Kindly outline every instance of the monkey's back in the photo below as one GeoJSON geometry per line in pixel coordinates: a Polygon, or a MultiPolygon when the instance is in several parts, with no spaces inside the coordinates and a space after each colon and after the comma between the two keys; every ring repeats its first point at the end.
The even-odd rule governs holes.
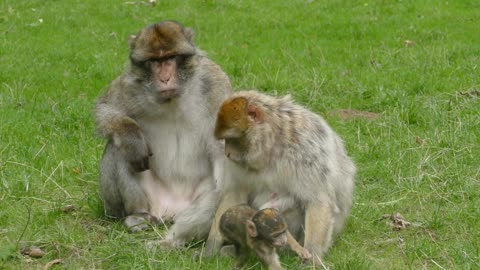
{"type": "Polygon", "coordinates": [[[252,217],[257,212],[254,209],[246,204],[241,204],[230,208],[221,216],[220,223],[220,231],[226,240],[236,245],[246,246],[246,221],[252,217]]]}
{"type": "MultiPolygon", "coordinates": [[[[320,191],[328,195],[328,203],[332,204],[342,221],[346,217],[352,205],[353,192],[356,169],[352,160],[347,154],[343,141],[323,118],[318,114],[294,102],[290,96],[278,97],[269,95],[256,91],[236,91],[232,97],[242,96],[248,99],[248,104],[252,104],[261,108],[264,113],[264,119],[263,123],[251,127],[247,132],[251,146],[247,159],[253,164],[262,164],[263,171],[252,173],[240,170],[234,171],[251,185],[260,189],[256,183],[264,183],[266,190],[288,194],[292,194],[296,198],[300,198],[304,201],[310,201],[317,200],[320,191]],[[293,178],[296,185],[291,185],[293,178]]],[[[259,206],[269,201],[268,200],[258,203],[259,206]]]]}

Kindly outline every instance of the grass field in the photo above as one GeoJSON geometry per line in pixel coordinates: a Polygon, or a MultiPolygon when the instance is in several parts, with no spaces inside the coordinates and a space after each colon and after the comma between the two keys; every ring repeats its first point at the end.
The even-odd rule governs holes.
{"type": "MultiPolygon", "coordinates": [[[[355,202],[347,227],[325,259],[329,269],[480,269],[480,52],[480,1],[438,1],[434,0],[362,1],[234,1],[159,1],[155,7],[126,1],[75,1],[5,0],[0,3],[0,269],[39,269],[56,259],[62,259],[53,269],[227,269],[235,263],[231,258],[214,258],[198,262],[191,257],[200,247],[178,251],[150,250],[144,242],[164,236],[163,228],[131,235],[118,223],[104,218],[98,192],[98,164],[104,145],[103,140],[96,136],[92,110],[96,99],[111,81],[124,70],[128,54],[127,37],[148,24],[167,19],[174,19],[194,28],[196,44],[225,69],[236,89],[255,88],[266,92],[282,94],[291,93],[298,102],[323,115],[343,138],[358,167],[355,202]],[[396,231],[381,216],[398,212],[412,224],[404,230],[396,231]],[[35,260],[21,254],[20,248],[38,245],[47,255],[35,260]]],[[[285,269],[298,269],[298,263],[293,254],[281,253],[285,269]]],[[[261,267],[253,259],[250,265],[254,269],[261,267]]]]}

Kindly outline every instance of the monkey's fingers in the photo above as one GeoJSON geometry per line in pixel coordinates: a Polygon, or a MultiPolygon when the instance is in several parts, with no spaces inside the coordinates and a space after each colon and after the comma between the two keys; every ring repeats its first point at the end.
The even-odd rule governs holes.
{"type": "Polygon", "coordinates": [[[304,249],[299,252],[297,252],[297,253],[300,258],[302,262],[305,262],[311,259],[312,257],[311,253],[306,249],[304,249]]]}
{"type": "Polygon", "coordinates": [[[149,162],[149,156],[145,157],[142,161],[143,169],[146,170],[150,169],[149,162]]]}
{"type": "Polygon", "coordinates": [[[137,172],[141,172],[145,171],[149,169],[149,157],[144,157],[143,159],[134,161],[131,161],[131,165],[133,169],[137,172]]]}
{"type": "Polygon", "coordinates": [[[153,153],[149,144],[147,144],[147,146],[148,156],[151,157],[153,156],[153,153]]]}

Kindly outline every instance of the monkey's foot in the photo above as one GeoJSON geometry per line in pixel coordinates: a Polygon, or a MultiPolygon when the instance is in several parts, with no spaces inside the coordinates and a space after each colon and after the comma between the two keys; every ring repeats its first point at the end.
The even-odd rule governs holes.
{"type": "Polygon", "coordinates": [[[147,241],[146,246],[151,250],[156,250],[157,248],[163,250],[171,250],[180,248],[184,246],[182,242],[173,240],[163,239],[164,240],[159,240],[147,241]]]}
{"type": "Polygon", "coordinates": [[[143,217],[135,216],[129,216],[125,218],[124,224],[128,229],[129,231],[133,233],[148,229],[149,227],[149,222],[144,219],[143,217]]]}
{"type": "Polygon", "coordinates": [[[151,227],[151,225],[155,224],[158,220],[153,216],[147,213],[137,213],[139,214],[135,214],[127,216],[124,221],[124,225],[128,228],[130,232],[134,233],[140,231],[145,230],[151,227]]]}
{"type": "Polygon", "coordinates": [[[309,270],[311,267],[323,269],[329,269],[329,267],[324,263],[322,258],[318,255],[313,253],[310,253],[310,258],[302,260],[302,266],[304,267],[308,267],[309,270]]]}
{"type": "Polygon", "coordinates": [[[207,257],[211,257],[217,254],[220,250],[223,243],[223,239],[219,231],[216,235],[216,237],[214,236],[209,235],[209,236],[204,246],[204,252],[202,253],[202,257],[207,258],[207,257]]]}
{"type": "Polygon", "coordinates": [[[227,246],[223,246],[220,250],[220,256],[225,257],[231,257],[235,256],[235,247],[232,245],[225,245],[227,246]]]}

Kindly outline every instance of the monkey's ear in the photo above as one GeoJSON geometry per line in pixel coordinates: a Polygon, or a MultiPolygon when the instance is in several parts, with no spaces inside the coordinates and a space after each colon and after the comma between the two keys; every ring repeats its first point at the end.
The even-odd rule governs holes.
{"type": "Polygon", "coordinates": [[[185,28],[184,30],[184,34],[187,39],[190,43],[193,43],[194,33],[193,29],[191,28],[185,28]]]}
{"type": "Polygon", "coordinates": [[[248,116],[252,119],[257,123],[262,123],[264,120],[264,116],[265,114],[263,110],[257,106],[255,105],[250,104],[247,108],[247,112],[248,116]]]}
{"type": "Polygon", "coordinates": [[[246,225],[248,235],[253,238],[258,236],[258,233],[255,225],[253,221],[251,220],[247,220],[246,225]]]}
{"type": "Polygon", "coordinates": [[[130,35],[128,39],[128,43],[131,49],[133,49],[135,47],[136,37],[135,35],[130,35]]]}

